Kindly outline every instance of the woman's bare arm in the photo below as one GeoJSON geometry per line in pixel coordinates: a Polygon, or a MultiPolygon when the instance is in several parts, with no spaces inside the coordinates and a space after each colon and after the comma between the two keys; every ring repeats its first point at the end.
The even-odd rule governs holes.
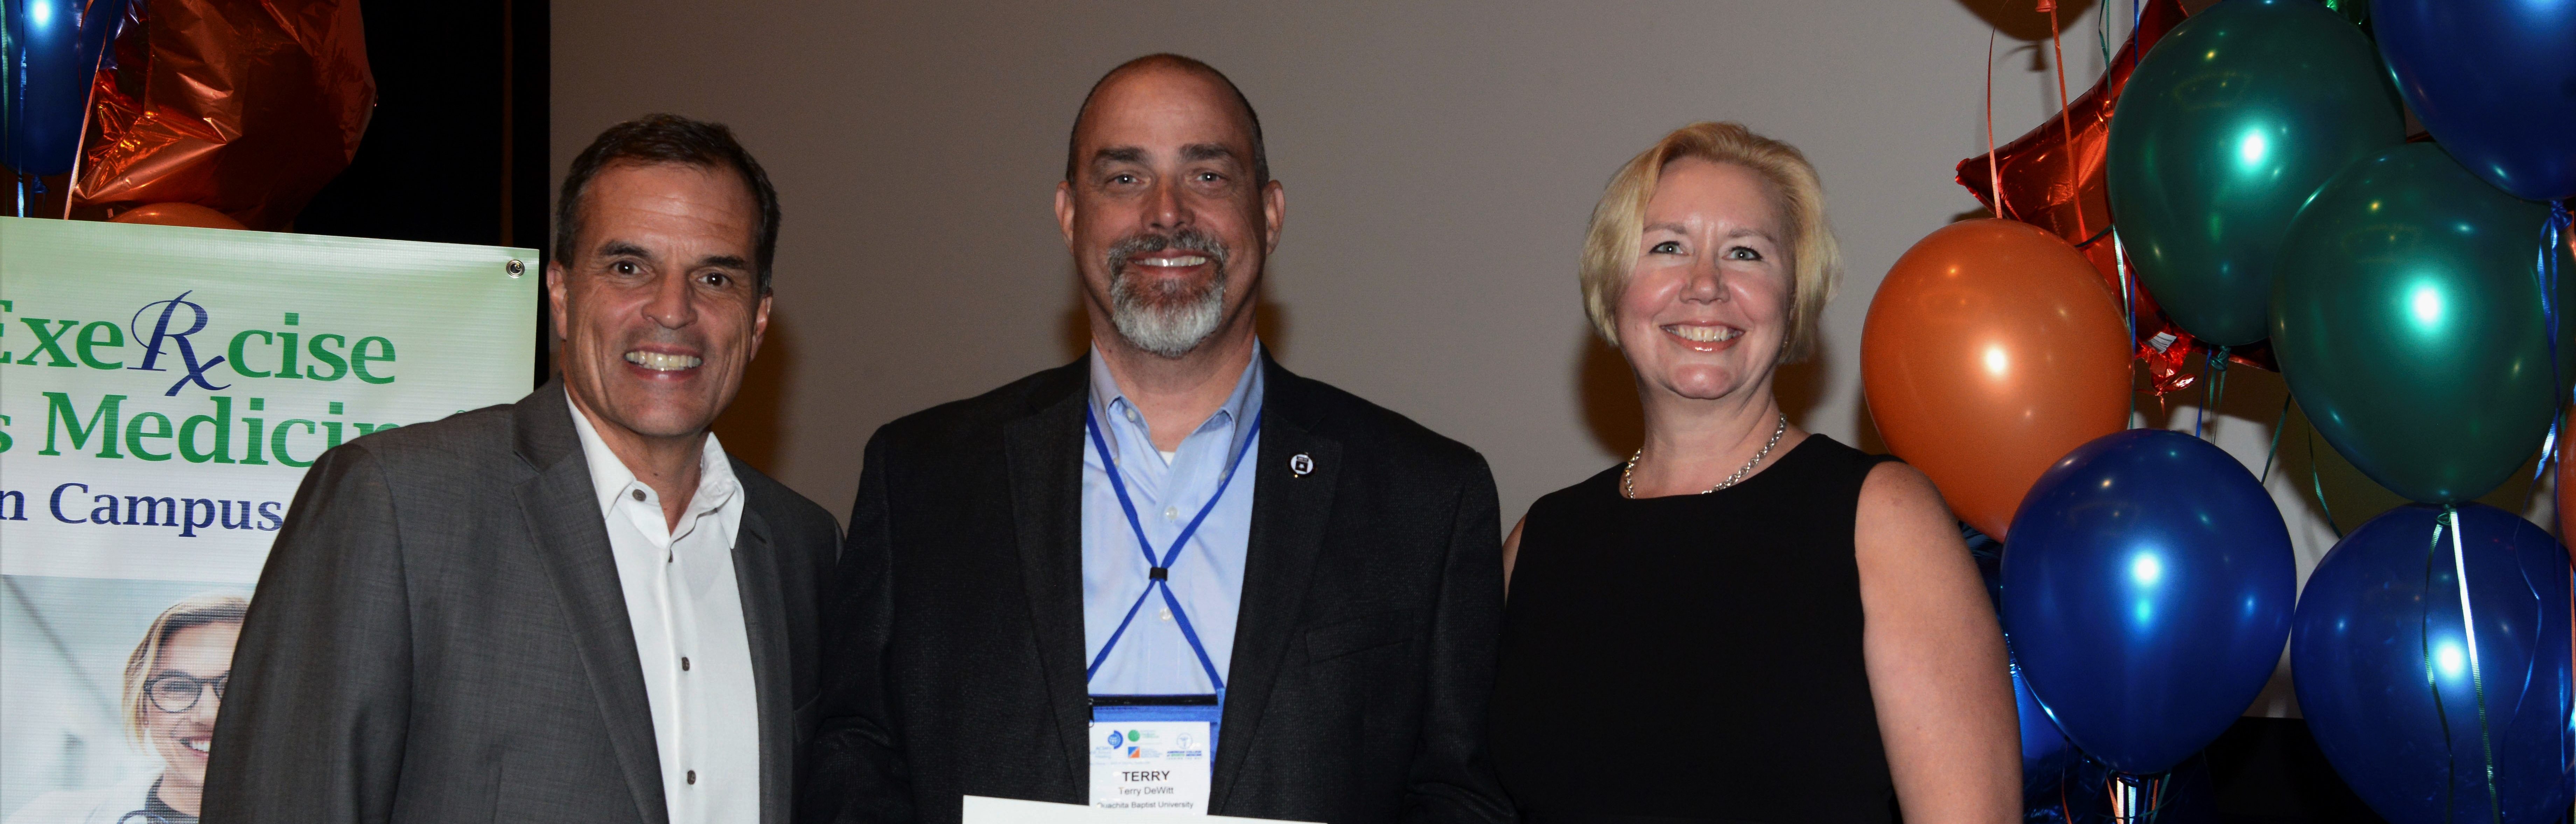
{"type": "Polygon", "coordinates": [[[2019,820],[2020,765],[2017,717],[2000,626],[1969,554],[1936,488],[1919,470],[1893,461],[1877,466],[1866,479],[1859,502],[1855,542],[1864,619],[1864,656],[1881,733],[1904,818],[1916,824],[2002,824],[2019,820]]]}
{"type": "Polygon", "coordinates": [[[1507,598],[1511,578],[1523,529],[1526,524],[1526,514],[1512,529],[1504,540],[1502,560],[1504,582],[1507,598]]]}

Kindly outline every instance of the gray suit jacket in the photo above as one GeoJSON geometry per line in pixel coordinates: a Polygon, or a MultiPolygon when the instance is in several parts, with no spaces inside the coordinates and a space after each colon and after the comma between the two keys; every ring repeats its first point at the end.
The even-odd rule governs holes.
{"type": "MultiPolygon", "coordinates": [[[[205,822],[462,822],[507,821],[665,823],[667,810],[644,683],[606,530],[562,387],[556,381],[520,401],[364,437],[328,451],[310,469],[272,550],[243,629],[213,740],[203,812],[205,822]]],[[[836,523],[822,508],[738,461],[733,462],[747,500],[734,553],[758,696],[762,822],[785,822],[802,742],[810,732],[817,686],[818,618],[836,554],[836,523]]]]}

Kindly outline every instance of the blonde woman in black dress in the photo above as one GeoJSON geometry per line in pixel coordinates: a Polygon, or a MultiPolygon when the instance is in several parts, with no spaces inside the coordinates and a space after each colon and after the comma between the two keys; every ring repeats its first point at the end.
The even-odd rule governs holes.
{"type": "Polygon", "coordinates": [[[1810,353],[1840,265],[1814,170],[1796,149],[1731,124],[1701,123],[1676,131],[1621,169],[1594,212],[1582,267],[1584,303],[1598,332],[1621,350],[1634,371],[1644,414],[1644,445],[1632,459],[1538,501],[1505,543],[1509,603],[1489,743],[1502,779],[1530,821],[1886,822],[1999,824],[2019,819],[2018,737],[2002,637],[1972,561],[1937,491],[1921,472],[1792,426],[1772,395],[1775,366],[1810,353]]]}

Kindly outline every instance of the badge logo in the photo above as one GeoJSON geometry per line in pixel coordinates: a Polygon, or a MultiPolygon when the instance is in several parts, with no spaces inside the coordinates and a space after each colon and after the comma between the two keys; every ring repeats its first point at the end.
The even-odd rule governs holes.
{"type": "Polygon", "coordinates": [[[1120,747],[1123,743],[1123,737],[1120,732],[1113,730],[1108,737],[1107,742],[1108,746],[1114,748],[1120,747]]]}
{"type": "Polygon", "coordinates": [[[1300,453],[1290,457],[1289,466],[1293,475],[1301,477],[1311,473],[1314,468],[1314,462],[1308,454],[1300,453]]]}

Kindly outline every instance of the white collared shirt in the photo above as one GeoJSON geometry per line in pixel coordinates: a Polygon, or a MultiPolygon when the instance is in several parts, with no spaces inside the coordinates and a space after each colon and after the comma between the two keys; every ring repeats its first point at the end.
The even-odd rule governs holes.
{"type": "Polygon", "coordinates": [[[759,717],[745,621],[732,554],[744,507],[742,490],[716,437],[709,432],[702,451],[699,485],[674,530],[668,527],[659,495],[637,477],[605,444],[578,407],[572,413],[599,500],[643,673],[670,823],[756,822],[760,815],[759,717]]]}

